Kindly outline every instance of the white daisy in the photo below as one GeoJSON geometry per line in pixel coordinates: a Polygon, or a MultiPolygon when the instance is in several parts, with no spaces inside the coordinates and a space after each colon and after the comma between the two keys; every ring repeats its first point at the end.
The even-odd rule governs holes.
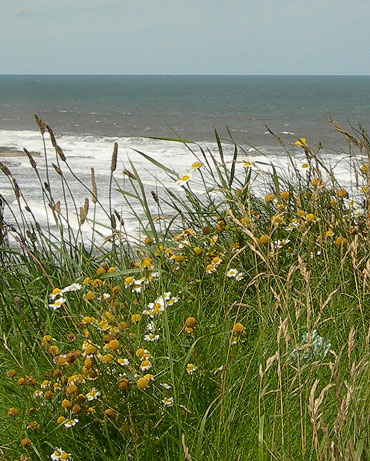
{"type": "Polygon", "coordinates": [[[192,375],[197,369],[197,368],[194,364],[190,363],[189,362],[186,366],[186,372],[190,375],[192,375]]]}
{"type": "Polygon", "coordinates": [[[280,249],[284,246],[288,244],[291,241],[287,239],[285,240],[280,240],[274,241],[274,244],[276,248],[280,249]]]}
{"type": "Polygon", "coordinates": [[[129,361],[128,359],[118,358],[117,361],[118,364],[122,366],[127,366],[129,365],[129,361]]]}
{"type": "Polygon", "coordinates": [[[169,397],[171,398],[165,398],[160,402],[162,403],[164,407],[169,407],[173,406],[174,402],[174,401],[173,397],[169,397]]]}
{"type": "Polygon", "coordinates": [[[54,303],[53,304],[49,304],[48,307],[53,310],[57,310],[62,307],[62,306],[66,301],[66,299],[62,297],[61,297],[57,299],[56,299],[54,303]]]}
{"type": "Polygon", "coordinates": [[[101,392],[94,388],[91,391],[86,394],[86,397],[87,401],[91,401],[96,400],[100,395],[101,397],[101,392]]]}
{"type": "Polygon", "coordinates": [[[236,278],[237,274],[238,276],[238,272],[237,270],[232,268],[231,270],[230,268],[226,274],[227,277],[232,278],[236,278]]]}
{"type": "Polygon", "coordinates": [[[150,342],[154,342],[159,340],[159,335],[155,335],[152,333],[147,334],[149,335],[144,335],[144,341],[150,342]]]}
{"type": "Polygon", "coordinates": [[[141,362],[140,369],[143,371],[147,371],[151,369],[152,365],[148,360],[144,360],[141,362]]]}
{"type": "Polygon", "coordinates": [[[149,332],[153,332],[157,330],[158,328],[153,321],[151,323],[150,321],[147,325],[147,329],[149,332]]]}
{"type": "Polygon", "coordinates": [[[52,454],[50,455],[50,459],[53,461],[57,461],[62,460],[69,461],[71,458],[71,454],[66,453],[65,451],[60,448],[56,448],[52,454]]]}
{"type": "Polygon", "coordinates": [[[172,386],[166,383],[160,383],[160,387],[161,385],[164,389],[168,390],[172,388],[172,386]]]}
{"type": "Polygon", "coordinates": [[[222,372],[224,368],[224,365],[221,365],[221,366],[213,370],[213,374],[215,375],[222,372]]]}
{"type": "Polygon", "coordinates": [[[68,421],[64,423],[64,425],[66,428],[70,428],[76,425],[79,421],[79,420],[75,418],[75,419],[68,420],[68,421]]]}
{"type": "Polygon", "coordinates": [[[167,305],[170,306],[177,303],[179,301],[179,297],[172,297],[167,300],[167,305]]]}
{"type": "Polygon", "coordinates": [[[132,292],[136,293],[140,293],[142,288],[141,286],[143,282],[143,280],[141,279],[137,280],[135,280],[132,287],[132,292]]]}
{"type": "Polygon", "coordinates": [[[62,292],[62,290],[58,288],[55,288],[51,294],[49,296],[50,299],[53,300],[60,296],[61,296],[62,292]]]}
{"type": "Polygon", "coordinates": [[[83,285],[76,283],[74,283],[66,287],[61,290],[62,293],[67,292],[73,292],[81,290],[82,286],[83,285]]]}

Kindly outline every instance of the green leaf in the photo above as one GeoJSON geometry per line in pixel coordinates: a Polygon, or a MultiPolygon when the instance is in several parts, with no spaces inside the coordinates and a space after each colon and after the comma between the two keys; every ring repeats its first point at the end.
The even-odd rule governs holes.
{"type": "Polygon", "coordinates": [[[195,142],[185,138],[181,138],[163,137],[151,136],[147,136],[142,138],[157,140],[160,140],[173,142],[177,142],[185,144],[195,144],[195,142]]]}
{"type": "Polygon", "coordinates": [[[178,177],[179,175],[178,173],[165,166],[161,163],[148,155],[138,150],[134,149],[131,149],[138,153],[153,164],[158,167],[164,171],[165,171],[171,175],[178,177]]]}

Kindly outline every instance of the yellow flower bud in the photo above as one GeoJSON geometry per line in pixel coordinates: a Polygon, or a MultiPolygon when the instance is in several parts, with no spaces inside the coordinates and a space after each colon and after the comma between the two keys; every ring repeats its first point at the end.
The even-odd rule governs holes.
{"type": "Polygon", "coordinates": [[[142,377],[138,379],[136,384],[138,388],[144,390],[148,387],[148,380],[146,378],[142,377]]]}

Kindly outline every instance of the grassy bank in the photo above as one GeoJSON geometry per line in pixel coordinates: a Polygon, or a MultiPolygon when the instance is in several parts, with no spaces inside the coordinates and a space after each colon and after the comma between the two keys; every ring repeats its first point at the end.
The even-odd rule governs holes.
{"type": "Polygon", "coordinates": [[[2,172],[12,185],[18,209],[2,199],[0,239],[1,271],[0,451],[2,459],[17,460],[204,460],[364,460],[369,458],[369,323],[370,143],[363,129],[347,133],[334,123],[334,128],[348,140],[348,176],[354,179],[345,189],[321,155],[321,146],[314,148],[303,138],[285,149],[291,173],[279,174],[273,165],[267,173],[234,142],[234,156],[226,162],[221,141],[216,152],[188,143],[195,160],[182,175],[146,156],[149,166],[167,174],[169,185],[178,185],[178,192],[162,183],[160,188],[149,192],[132,162],[124,169],[125,189],[116,181],[118,146],[114,145],[111,166],[111,191],[119,189],[125,209],[132,213],[143,236],[136,244],[129,243],[122,215],[109,205],[102,211],[94,173],[86,190],[85,204],[69,203],[69,180],[77,181],[52,130],[37,118],[43,142],[52,142],[56,156],[46,162],[46,172],[40,172],[34,158],[28,155],[51,226],[44,230],[39,227],[10,169],[1,163],[2,172]],[[95,224],[103,213],[111,220],[108,234],[96,235],[95,224]],[[48,171],[57,171],[63,196],[56,200],[48,171]],[[93,234],[89,241],[83,238],[82,226],[89,219],[93,234]],[[69,227],[68,213],[79,215],[79,230],[69,227]],[[295,164],[292,150],[306,156],[299,166],[295,164]],[[193,191],[195,182],[202,187],[202,193],[193,191]]]}

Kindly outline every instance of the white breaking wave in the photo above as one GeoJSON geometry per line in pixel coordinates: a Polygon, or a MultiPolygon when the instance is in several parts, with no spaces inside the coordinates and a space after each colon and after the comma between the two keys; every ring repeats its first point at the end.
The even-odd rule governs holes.
{"type": "MultiPolygon", "coordinates": [[[[122,197],[116,189],[121,188],[132,193],[129,181],[123,170],[132,171],[132,163],[137,171],[145,187],[149,203],[154,213],[158,212],[157,205],[150,194],[152,190],[160,195],[164,188],[181,190],[175,183],[176,176],[182,176],[188,171],[192,163],[197,160],[203,161],[201,151],[196,144],[185,145],[181,143],[140,137],[100,137],[77,135],[56,134],[58,145],[62,148],[71,169],[90,190],[91,167],[95,172],[99,199],[106,210],[108,210],[110,168],[114,142],[119,143],[117,169],[114,174],[112,201],[112,208],[121,214],[125,223],[125,229],[128,234],[138,235],[138,224],[122,197]],[[136,152],[141,151],[177,174],[169,175],[136,152]],[[189,149],[194,150],[195,156],[189,149]]],[[[45,134],[50,181],[54,199],[61,201],[61,214],[66,217],[66,207],[69,211],[68,222],[74,230],[78,229],[78,213],[86,197],[91,201],[91,193],[73,178],[64,163],[58,158],[47,134],[45,134]],[[75,210],[72,198],[68,198],[66,206],[64,201],[60,178],[50,164],[57,162],[68,180],[77,209],[75,210]]],[[[1,160],[5,162],[16,179],[29,206],[41,227],[46,226],[47,218],[52,221],[52,214],[50,210],[46,213],[39,181],[26,156],[10,157],[3,156],[1,160]]],[[[256,183],[256,193],[263,194],[264,172],[272,173],[272,164],[280,174],[294,176],[294,170],[279,145],[275,147],[256,148],[244,145],[244,150],[255,164],[255,171],[261,178],[256,183]]],[[[42,139],[39,131],[23,130],[25,131],[0,130],[0,144],[2,151],[23,151],[24,146],[29,152],[37,152],[41,155],[34,157],[43,180],[46,181],[45,160],[42,139]]],[[[354,179],[349,176],[348,159],[326,154],[327,162],[332,165],[337,178],[347,185],[354,179]]],[[[0,177],[0,193],[16,211],[17,205],[8,180],[1,172],[0,177]]],[[[96,219],[102,225],[99,229],[104,236],[109,234],[109,220],[99,206],[96,219]]],[[[204,191],[199,172],[194,172],[192,180],[188,184],[196,194],[201,195],[204,191]]],[[[225,163],[230,165],[233,158],[234,146],[224,144],[225,163]]],[[[294,161],[299,169],[305,161],[302,149],[297,149],[294,161]]],[[[201,143],[205,150],[210,149],[219,162],[216,143],[201,143]]],[[[243,170],[242,162],[247,155],[240,151],[235,174],[240,174],[243,170]]],[[[88,218],[83,227],[83,232],[90,234],[92,212],[90,207],[88,218]]],[[[133,200],[133,205],[139,216],[143,217],[143,213],[138,203],[133,200]]],[[[210,156],[209,163],[213,165],[210,156]]]]}

